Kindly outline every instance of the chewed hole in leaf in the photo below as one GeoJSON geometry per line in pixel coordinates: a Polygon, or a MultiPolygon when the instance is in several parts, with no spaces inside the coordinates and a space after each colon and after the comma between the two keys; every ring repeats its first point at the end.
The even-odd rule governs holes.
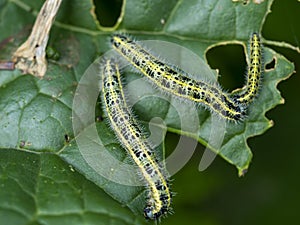
{"type": "Polygon", "coordinates": [[[233,44],[228,44],[230,45],[225,45],[214,47],[208,50],[206,57],[209,64],[213,69],[218,69],[220,76],[218,80],[224,88],[226,90],[232,90],[236,88],[244,86],[244,80],[247,69],[246,58],[243,47],[241,45],[233,44]]]}
{"type": "Polygon", "coordinates": [[[121,0],[113,0],[109,1],[103,0],[94,0],[95,9],[95,13],[98,20],[101,26],[108,27],[113,27],[116,23],[121,13],[123,1],[121,0]]]}
{"type": "Polygon", "coordinates": [[[276,58],[273,58],[271,62],[267,63],[265,66],[265,70],[273,70],[275,68],[276,62],[276,58]]]}

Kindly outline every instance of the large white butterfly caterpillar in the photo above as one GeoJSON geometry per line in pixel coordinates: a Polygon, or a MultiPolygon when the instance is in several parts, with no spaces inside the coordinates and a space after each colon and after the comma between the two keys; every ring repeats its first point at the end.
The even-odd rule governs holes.
{"type": "Polygon", "coordinates": [[[245,111],[241,105],[237,104],[224,93],[219,86],[202,81],[193,80],[190,75],[179,69],[173,66],[171,66],[161,61],[128,37],[120,34],[117,34],[112,36],[111,42],[114,48],[154,84],[168,93],[194,102],[201,103],[213,112],[214,112],[226,119],[237,121],[244,117],[245,111]]]}
{"type": "Polygon", "coordinates": [[[250,47],[250,63],[247,81],[245,88],[245,93],[237,94],[232,97],[227,93],[223,92],[219,86],[202,81],[195,80],[187,73],[175,67],[161,61],[141,46],[125,35],[117,34],[113,35],[111,42],[113,47],[137,69],[159,88],[174,96],[178,96],[196,103],[201,103],[213,112],[218,114],[221,117],[233,121],[238,121],[244,118],[246,114],[247,106],[256,95],[258,91],[261,69],[261,47],[258,34],[254,33],[252,37],[250,47]]]}
{"type": "MultiPolygon", "coordinates": [[[[115,34],[110,41],[115,49],[154,84],[161,89],[172,95],[202,104],[221,117],[233,121],[240,121],[246,114],[247,108],[256,96],[258,92],[262,69],[262,56],[260,39],[258,34],[254,33],[251,38],[250,45],[250,55],[246,85],[239,91],[235,91],[231,94],[224,92],[219,86],[207,82],[194,80],[189,74],[176,67],[163,62],[125,35],[115,34]]],[[[149,219],[157,219],[169,211],[171,202],[172,194],[170,191],[165,169],[154,156],[154,152],[143,133],[140,127],[126,103],[121,82],[118,66],[111,60],[107,60],[102,70],[103,76],[103,100],[112,130],[114,131],[123,147],[125,148],[139,169],[143,179],[149,188],[149,194],[147,204],[144,210],[145,217],[149,219]]]]}
{"type": "Polygon", "coordinates": [[[262,50],[260,38],[258,34],[257,33],[253,33],[251,37],[249,48],[250,51],[249,60],[248,70],[246,78],[246,83],[245,85],[242,89],[242,91],[240,91],[236,94],[232,96],[233,100],[238,104],[243,104],[247,106],[254,100],[258,93],[260,85],[262,70],[262,50]]]}
{"type": "Polygon", "coordinates": [[[147,140],[140,126],[137,122],[126,102],[121,82],[120,73],[117,64],[111,59],[107,59],[102,69],[102,90],[103,102],[110,126],[116,135],[121,145],[124,147],[131,157],[133,161],[138,167],[142,178],[149,190],[146,207],[144,209],[144,216],[148,219],[153,219],[158,220],[163,215],[170,211],[170,208],[172,196],[167,178],[167,173],[164,166],[159,162],[155,156],[154,151],[150,144],[147,140]]]}

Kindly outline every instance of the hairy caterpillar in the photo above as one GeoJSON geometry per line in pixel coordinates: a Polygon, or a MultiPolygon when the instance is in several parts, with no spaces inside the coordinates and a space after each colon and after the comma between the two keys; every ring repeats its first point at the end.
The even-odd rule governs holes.
{"type": "Polygon", "coordinates": [[[150,144],[147,140],[140,127],[128,106],[127,106],[121,81],[118,65],[114,63],[112,59],[107,59],[102,69],[102,88],[103,104],[111,127],[118,139],[120,143],[130,155],[133,161],[138,167],[143,180],[149,189],[147,203],[144,209],[144,216],[148,219],[153,219],[158,220],[161,216],[166,214],[170,209],[172,194],[170,190],[167,178],[167,174],[163,165],[160,164],[156,158],[150,144]]]}
{"type": "Polygon", "coordinates": [[[249,50],[250,50],[249,62],[247,75],[246,78],[246,83],[241,92],[232,96],[233,100],[238,104],[243,104],[247,106],[250,104],[257,95],[258,94],[262,71],[262,54],[260,38],[258,34],[257,33],[253,33],[251,37],[249,50]]]}
{"type": "Polygon", "coordinates": [[[246,113],[244,106],[234,101],[217,85],[215,85],[202,81],[192,79],[189,74],[173,66],[171,66],[161,61],[125,35],[115,34],[111,40],[112,46],[135,67],[153,83],[161,89],[170,94],[198,103],[202,104],[213,112],[217,113],[221,117],[233,121],[238,121],[244,117],[246,113]]]}
{"type": "MultiPolygon", "coordinates": [[[[186,99],[203,105],[221,117],[231,121],[239,121],[245,117],[247,108],[259,92],[259,84],[261,80],[262,66],[262,54],[260,38],[257,33],[253,33],[250,42],[250,50],[248,71],[245,85],[241,91],[235,91],[232,93],[223,92],[221,88],[216,84],[208,82],[192,79],[191,75],[174,66],[160,60],[128,37],[124,35],[117,34],[112,37],[111,42],[114,49],[136,68],[160,89],[171,95],[186,99]]],[[[129,116],[131,113],[126,104],[125,98],[122,89],[118,67],[109,59],[105,65],[104,74],[108,77],[112,76],[115,80],[118,76],[119,87],[115,89],[116,93],[112,99],[122,106],[114,106],[123,109],[115,113],[115,118],[111,117],[111,121],[126,117],[128,118],[126,125],[127,129],[122,133],[122,129],[116,132],[117,128],[122,124],[116,124],[112,127],[124,146],[140,169],[141,173],[149,188],[149,198],[146,206],[144,212],[146,218],[157,219],[162,215],[166,214],[169,209],[172,195],[164,172],[161,172],[161,176],[151,176],[147,178],[145,175],[149,168],[142,163],[144,159],[150,166],[151,170],[163,171],[161,165],[156,161],[150,146],[142,135],[141,131],[133,116],[129,116]],[[128,148],[134,149],[132,144],[136,137],[132,136],[133,140],[127,139],[134,131],[140,138],[140,143],[145,143],[140,150],[149,154],[144,157],[139,157],[132,151],[128,150],[128,148]],[[123,141],[120,135],[127,135],[123,141]],[[154,161],[149,164],[149,159],[154,161]],[[129,127],[133,127],[139,130],[132,129],[129,127]],[[159,188],[155,183],[160,185],[159,188]]],[[[109,109],[109,105],[106,101],[106,108],[109,109]]]]}

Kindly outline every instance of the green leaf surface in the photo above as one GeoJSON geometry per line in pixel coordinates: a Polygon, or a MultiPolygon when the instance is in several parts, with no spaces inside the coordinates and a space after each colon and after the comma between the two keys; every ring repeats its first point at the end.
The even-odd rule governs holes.
{"type": "MultiPolygon", "coordinates": [[[[147,223],[141,218],[145,200],[145,191],[143,187],[135,187],[117,184],[102,176],[84,159],[76,142],[72,125],[72,105],[77,86],[89,65],[98,57],[110,49],[108,38],[111,33],[98,25],[91,1],[63,1],[51,33],[49,43],[61,54],[58,61],[50,61],[46,75],[41,80],[30,75],[23,75],[18,71],[0,71],[0,197],[0,218],[5,215],[6,221],[1,220],[0,224],[142,224],[147,223]]],[[[214,0],[168,1],[156,0],[152,1],[126,0],[124,10],[115,31],[121,31],[132,34],[139,40],[150,39],[164,40],[176,43],[191,50],[205,60],[205,53],[213,47],[226,44],[241,44],[246,52],[249,35],[255,31],[260,32],[273,0],[265,1],[261,4],[250,3],[246,5],[228,0],[220,1],[214,0]]],[[[247,144],[248,138],[261,134],[272,126],[272,122],[265,117],[265,113],[283,101],[276,87],[279,82],[289,77],[294,70],[294,65],[270,48],[264,47],[264,60],[266,64],[275,59],[275,67],[265,71],[260,94],[249,109],[249,115],[243,122],[236,124],[227,124],[225,136],[221,148],[215,150],[208,142],[212,128],[212,118],[208,111],[199,108],[198,117],[201,125],[195,132],[183,131],[176,110],[164,100],[142,97],[134,108],[138,118],[146,123],[154,117],[162,118],[169,132],[186,135],[209,147],[221,157],[236,167],[240,175],[248,169],[252,154],[247,144]]],[[[0,0],[0,60],[8,59],[17,46],[25,40],[43,1],[0,0]]],[[[122,162],[129,162],[128,157],[120,147],[106,122],[95,122],[99,136],[105,147],[112,150],[112,154],[122,162]]],[[[127,90],[137,96],[141,90],[148,90],[148,94],[158,92],[145,81],[140,88],[127,90]]],[[[186,123],[194,123],[187,106],[182,104],[180,108],[185,113],[186,123]]],[[[137,79],[140,75],[131,73],[131,77],[126,77],[127,82],[137,79]]],[[[101,115],[99,101],[96,105],[96,116],[101,115]]],[[[94,163],[101,165],[101,158],[96,158],[94,163]]],[[[177,99],[169,98],[169,102],[178,103],[177,99]]]]}
{"type": "Polygon", "coordinates": [[[130,215],[129,209],[124,208],[117,202],[112,200],[105,192],[76,172],[71,165],[66,164],[60,157],[54,154],[37,154],[33,152],[8,149],[1,149],[0,156],[0,170],[1,188],[0,195],[1,199],[0,210],[0,224],[86,224],[104,224],[142,224],[132,215],[130,215]]]}

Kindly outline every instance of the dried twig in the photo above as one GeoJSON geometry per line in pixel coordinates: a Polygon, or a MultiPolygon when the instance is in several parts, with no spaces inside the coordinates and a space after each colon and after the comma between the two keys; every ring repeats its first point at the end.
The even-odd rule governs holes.
{"type": "Polygon", "coordinates": [[[12,59],[15,63],[15,67],[21,70],[25,73],[31,74],[35,76],[43,77],[46,72],[47,68],[47,62],[45,57],[46,55],[45,51],[49,37],[49,32],[53,23],[58,10],[60,6],[62,0],[46,0],[43,6],[38,15],[34,25],[31,33],[27,40],[19,47],[13,55],[12,59]]]}

